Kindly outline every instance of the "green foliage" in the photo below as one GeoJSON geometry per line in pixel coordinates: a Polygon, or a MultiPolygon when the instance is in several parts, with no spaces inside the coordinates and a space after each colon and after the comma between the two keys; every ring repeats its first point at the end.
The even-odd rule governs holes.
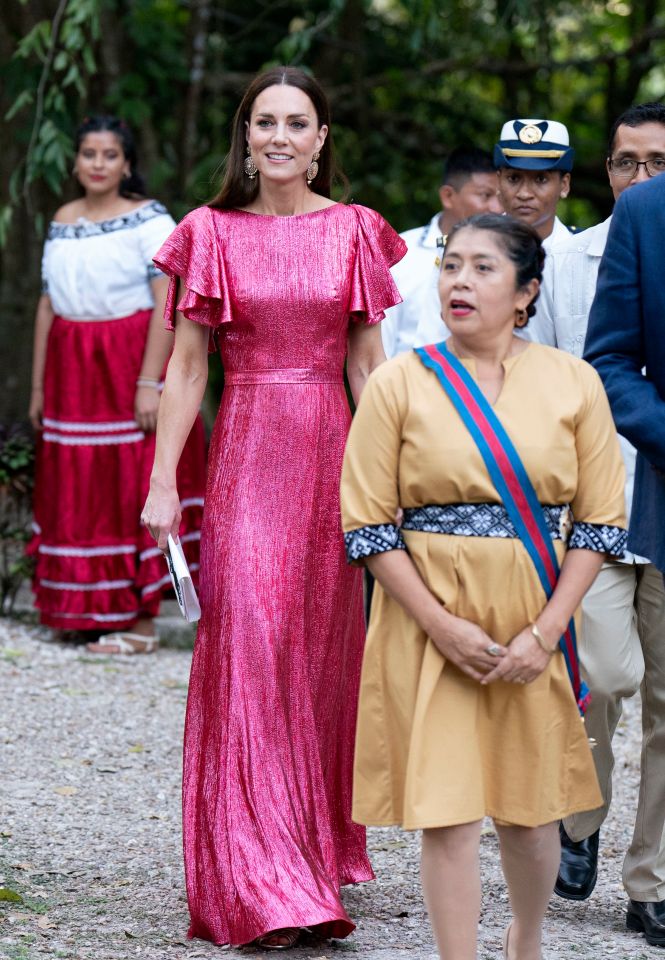
{"type": "Polygon", "coordinates": [[[43,215],[33,209],[31,186],[38,181],[44,182],[55,197],[61,192],[73,154],[72,129],[76,112],[88,91],[88,79],[97,71],[94,46],[100,39],[100,7],[102,0],[60,0],[52,20],[40,19],[18,43],[13,58],[14,71],[10,73],[10,80],[17,80],[15,97],[5,114],[5,121],[25,118],[24,138],[29,130],[26,150],[21,162],[14,170],[10,181],[8,202],[0,210],[0,245],[6,244],[12,220],[12,209],[22,200],[30,212],[36,214],[35,225],[39,231],[44,219],[43,215]]]}
{"type": "Polygon", "coordinates": [[[0,488],[10,488],[21,494],[31,491],[35,455],[34,444],[28,434],[21,428],[12,428],[0,427],[0,488]]]}
{"type": "Polygon", "coordinates": [[[22,903],[23,899],[20,894],[19,894],[7,887],[0,887],[0,902],[15,903],[22,903]]]}
{"type": "Polygon", "coordinates": [[[33,441],[23,428],[0,427],[0,613],[11,613],[20,585],[32,572],[32,561],[24,552],[31,535],[30,524],[35,452],[33,441]]]}
{"type": "Polygon", "coordinates": [[[665,94],[665,18],[656,0],[639,4],[622,0],[465,0],[441,4],[440,0],[256,0],[235,0],[61,0],[53,20],[38,20],[17,42],[9,78],[14,97],[5,116],[28,146],[19,173],[12,178],[8,205],[0,211],[0,243],[5,242],[12,227],[11,207],[30,198],[30,187],[39,180],[56,196],[65,182],[72,155],[72,132],[83,110],[105,109],[118,113],[141,132],[142,152],[153,188],[180,213],[211,195],[213,175],[226,150],[229,124],[243,82],[264,64],[289,61],[315,71],[329,88],[334,108],[335,132],[356,199],[378,206],[400,229],[431,216],[441,163],[448,151],[463,139],[491,148],[503,119],[520,115],[554,115],[569,124],[579,152],[573,192],[586,222],[606,214],[610,199],[602,171],[604,137],[614,115],[645,92],[652,97],[665,94]]]}

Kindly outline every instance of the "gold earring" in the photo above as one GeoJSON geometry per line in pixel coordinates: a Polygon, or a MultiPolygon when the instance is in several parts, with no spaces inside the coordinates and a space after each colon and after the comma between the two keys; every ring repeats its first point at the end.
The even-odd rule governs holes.
{"type": "Polygon", "coordinates": [[[253,182],[258,172],[258,169],[251,154],[250,146],[248,144],[246,148],[247,156],[244,161],[244,171],[251,181],[253,182]]]}
{"type": "Polygon", "coordinates": [[[318,160],[320,156],[319,151],[315,151],[310,164],[307,169],[306,176],[308,186],[312,185],[311,184],[318,174],[319,169],[318,160]]]}
{"type": "Polygon", "coordinates": [[[515,322],[515,327],[519,328],[523,328],[527,325],[528,321],[528,314],[526,310],[522,308],[516,311],[517,315],[515,322]]]}

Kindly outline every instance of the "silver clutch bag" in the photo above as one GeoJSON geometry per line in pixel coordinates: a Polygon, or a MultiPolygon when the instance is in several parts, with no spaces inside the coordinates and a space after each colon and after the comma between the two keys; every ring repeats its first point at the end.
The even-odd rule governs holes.
{"type": "Polygon", "coordinates": [[[189,622],[195,622],[199,620],[201,615],[201,609],[191,576],[182,548],[180,541],[176,542],[169,533],[168,540],[168,551],[165,556],[175,595],[182,615],[189,622]]]}

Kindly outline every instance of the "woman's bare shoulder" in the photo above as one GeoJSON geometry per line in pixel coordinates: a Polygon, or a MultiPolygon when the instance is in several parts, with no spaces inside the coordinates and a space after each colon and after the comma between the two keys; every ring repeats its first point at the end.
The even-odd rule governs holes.
{"type": "MultiPolygon", "coordinates": [[[[154,204],[154,200],[142,198],[121,198],[120,202],[100,218],[95,217],[92,222],[101,222],[119,217],[125,216],[140,208],[154,204]]],[[[78,198],[58,208],[53,217],[53,222],[68,224],[73,224],[82,218],[87,219],[84,198],[78,198]]]]}
{"type": "Polygon", "coordinates": [[[58,208],[53,216],[53,222],[64,223],[75,223],[83,214],[83,202],[80,198],[79,199],[69,202],[58,208]]]}

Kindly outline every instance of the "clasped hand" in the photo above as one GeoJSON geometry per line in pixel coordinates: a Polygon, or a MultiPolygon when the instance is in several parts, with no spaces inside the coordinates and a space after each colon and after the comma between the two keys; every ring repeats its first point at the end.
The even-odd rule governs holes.
{"type": "Polygon", "coordinates": [[[539,646],[528,625],[504,647],[497,645],[481,627],[463,618],[453,617],[454,625],[443,631],[436,631],[437,636],[432,636],[433,641],[442,654],[468,676],[484,685],[500,680],[507,682],[528,683],[536,679],[548,665],[550,656],[539,646]]]}

